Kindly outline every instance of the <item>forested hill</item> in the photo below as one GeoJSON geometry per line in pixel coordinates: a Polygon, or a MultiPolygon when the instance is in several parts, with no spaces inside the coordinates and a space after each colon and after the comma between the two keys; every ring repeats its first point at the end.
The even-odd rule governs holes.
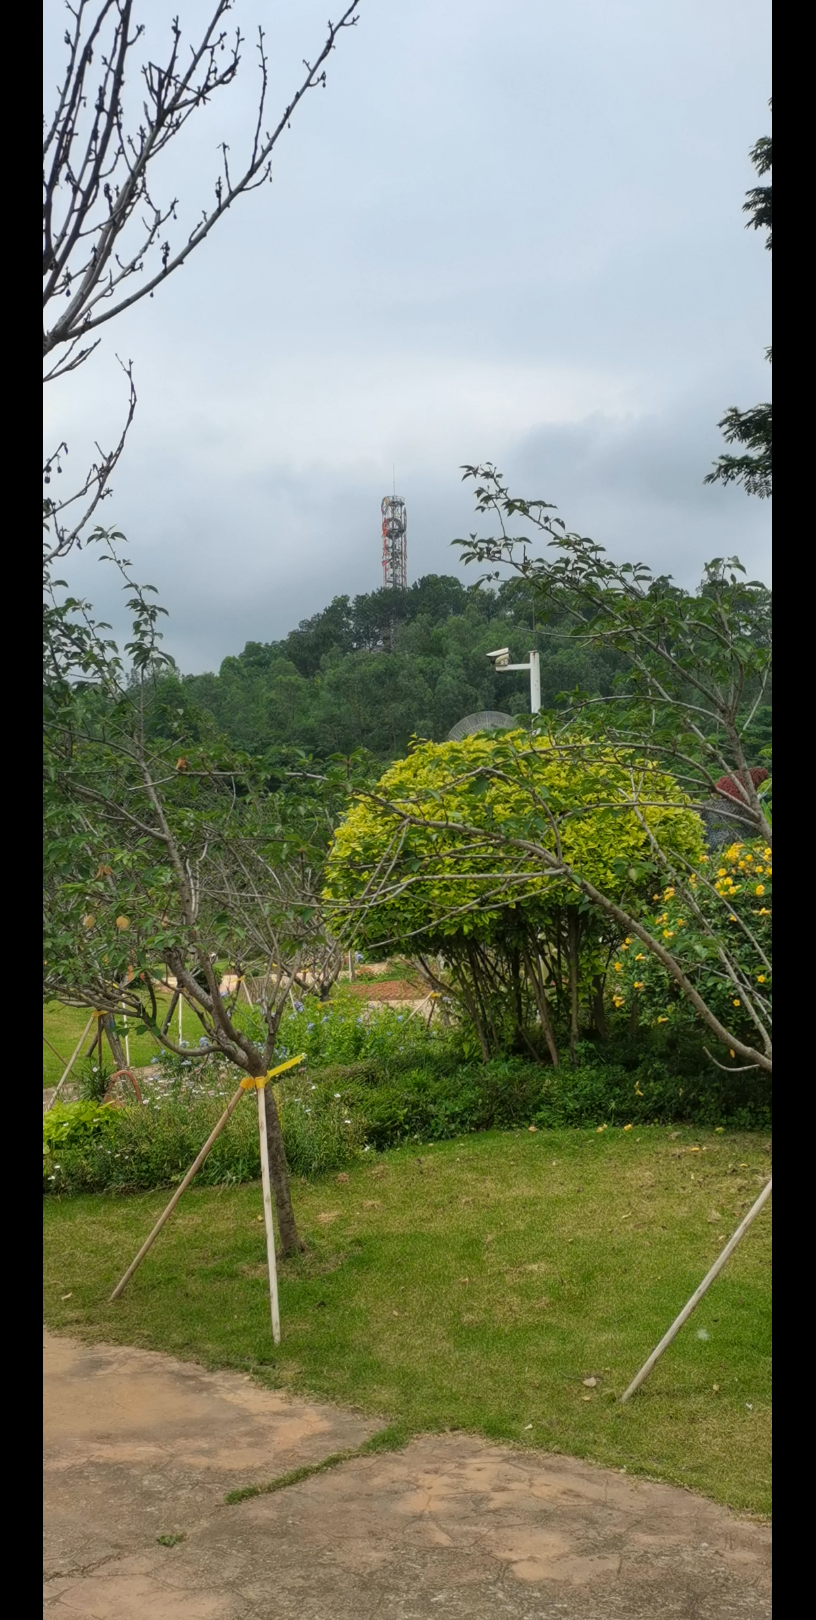
{"type": "Polygon", "coordinates": [[[555,708],[558,693],[579,687],[592,692],[609,692],[618,665],[615,657],[598,655],[570,640],[564,625],[535,626],[529,591],[522,581],[508,581],[494,591],[476,586],[464,587],[454,576],[426,575],[405,591],[381,590],[351,598],[342,596],[277,642],[248,642],[241,654],[225,658],[218,673],[184,677],[183,685],[198,707],[210,712],[218,725],[239,747],[255,753],[283,744],[298,745],[319,756],[363,747],[385,760],[404,753],[411,734],[442,741],[454,723],[473,711],[490,708],[513,714],[530,710],[527,674],[497,674],[485,654],[506,643],[515,662],[525,660],[531,646],[541,652],[542,706],[555,708]]]}

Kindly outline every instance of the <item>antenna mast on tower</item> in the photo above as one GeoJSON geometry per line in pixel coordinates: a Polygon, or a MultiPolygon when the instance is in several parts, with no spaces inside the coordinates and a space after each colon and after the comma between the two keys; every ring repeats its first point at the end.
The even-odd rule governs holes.
{"type": "Polygon", "coordinates": [[[407,515],[405,501],[395,494],[383,498],[381,503],[382,521],[382,553],[383,587],[389,589],[405,589],[407,585],[407,515]]]}

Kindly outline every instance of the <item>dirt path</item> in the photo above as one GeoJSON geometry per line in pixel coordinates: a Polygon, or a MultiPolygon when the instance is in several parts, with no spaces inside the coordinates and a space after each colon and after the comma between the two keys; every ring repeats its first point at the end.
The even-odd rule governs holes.
{"type": "Polygon", "coordinates": [[[45,1613],[75,1620],[468,1620],[768,1620],[770,1532],[688,1493],[564,1459],[518,1452],[458,1434],[417,1438],[402,1453],[366,1455],[272,1493],[227,1506],[224,1495],[361,1444],[378,1426],[344,1411],[261,1389],[239,1374],[216,1373],[137,1349],[84,1345],[45,1335],[45,1613]],[[156,1538],[179,1537],[168,1547],[156,1538]]]}

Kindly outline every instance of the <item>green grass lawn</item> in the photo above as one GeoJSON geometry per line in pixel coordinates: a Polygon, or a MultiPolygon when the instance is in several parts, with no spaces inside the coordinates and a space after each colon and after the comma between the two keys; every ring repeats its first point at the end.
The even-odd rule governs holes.
{"type": "Polygon", "coordinates": [[[638,1127],[636,1132],[586,1130],[476,1135],[428,1147],[398,1150],[321,1181],[295,1185],[296,1207],[309,1252],[281,1267],[282,1345],[272,1353],[259,1187],[191,1190],[121,1300],[111,1307],[106,1298],[166,1200],[166,1190],[127,1198],[46,1199],[45,1321],[54,1330],[164,1350],[214,1366],[243,1367],[265,1380],[382,1415],[404,1433],[455,1427],[526,1446],[561,1451],[692,1487],[738,1509],[767,1513],[770,1507],[770,1209],[764,1213],[642,1391],[624,1408],[615,1400],[699,1281],[769,1174],[768,1144],[762,1137],[638,1127]]]}
{"type": "MultiPolygon", "coordinates": [[[[88,1009],[67,1007],[53,1000],[43,1006],[43,1033],[65,1060],[60,1061],[50,1047],[43,1043],[43,1087],[49,1087],[57,1084],[87,1022],[88,1009]]],[[[129,1025],[130,1059],[134,1067],[146,1066],[160,1048],[150,1034],[137,1035],[135,1022],[131,1019],[129,1025]]],[[[183,1013],[183,1032],[185,1037],[195,1046],[202,1029],[186,1007],[183,1013]]],[[[170,996],[157,997],[160,1007],[166,1007],[170,996]]],[[[93,1034],[91,1030],[82,1048],[86,1052],[93,1034]]],[[[111,1062],[109,1048],[105,1043],[105,1060],[111,1062]]],[[[174,1014],[174,1030],[177,1034],[177,1015],[174,1014]]]]}

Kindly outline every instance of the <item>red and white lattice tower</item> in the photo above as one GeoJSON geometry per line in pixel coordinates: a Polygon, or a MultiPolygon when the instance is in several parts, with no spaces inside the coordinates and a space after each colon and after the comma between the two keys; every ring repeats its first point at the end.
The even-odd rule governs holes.
{"type": "Polygon", "coordinates": [[[383,497],[381,505],[382,519],[382,563],[384,588],[406,589],[407,585],[407,515],[405,502],[400,496],[383,497]]]}

